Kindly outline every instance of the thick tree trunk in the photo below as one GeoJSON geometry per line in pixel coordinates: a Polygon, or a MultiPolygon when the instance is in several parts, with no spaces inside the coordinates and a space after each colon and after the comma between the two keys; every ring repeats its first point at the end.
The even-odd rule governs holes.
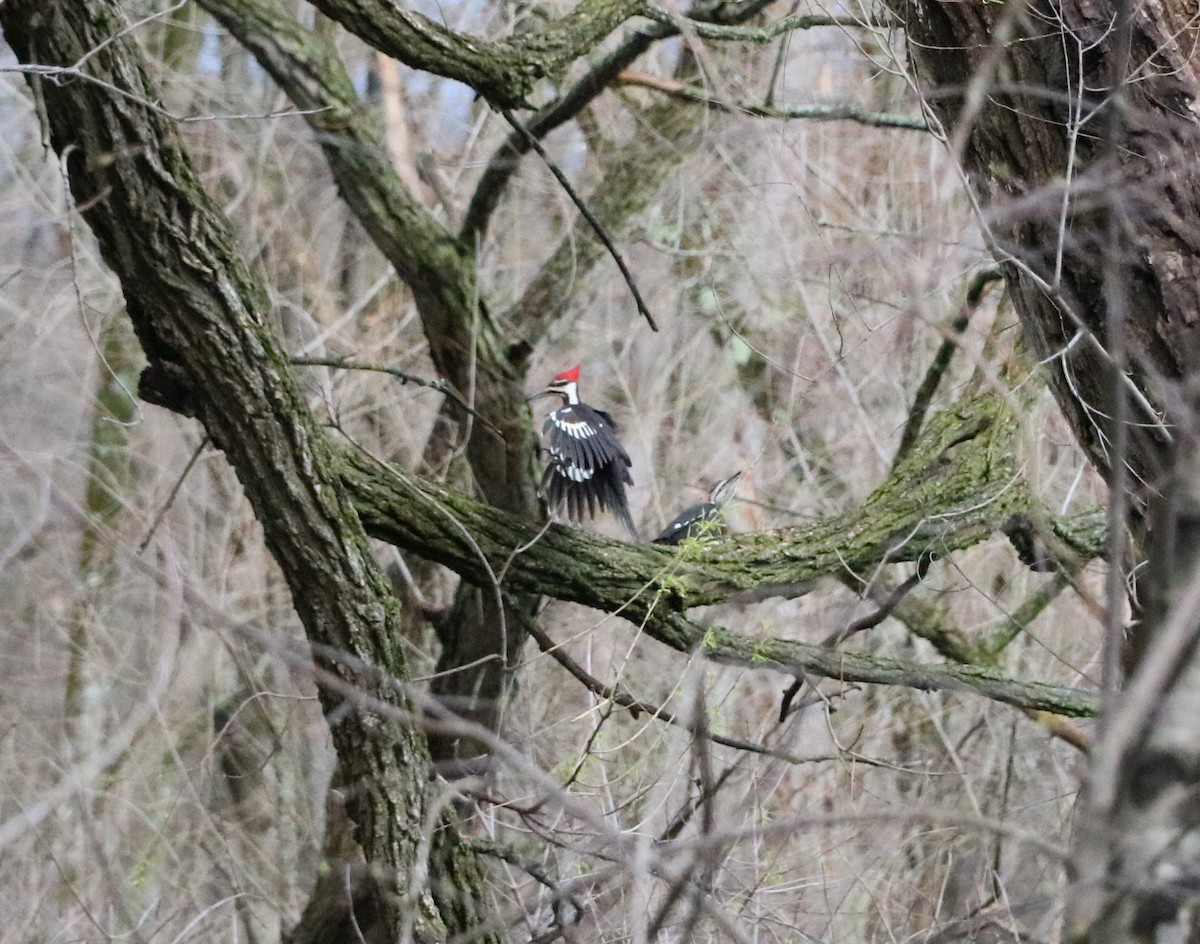
{"type": "MultiPolygon", "coordinates": [[[[467,434],[467,456],[479,491],[490,504],[535,521],[542,519],[534,468],[536,446],[524,391],[526,346],[511,350],[476,289],[475,247],[464,245],[448,232],[403,183],[389,156],[383,130],[358,100],[337,50],[328,39],[303,27],[279,0],[201,0],[203,4],[256,58],[297,106],[318,136],[340,193],[369,236],[413,292],[433,361],[441,377],[473,403],[477,419],[451,409],[467,434]]],[[[525,642],[523,621],[537,605],[535,599],[496,600],[465,584],[457,591],[454,608],[438,628],[443,647],[431,691],[455,712],[492,730],[496,725],[512,658],[525,642]]],[[[484,748],[451,736],[430,738],[431,753],[439,765],[456,758],[469,759],[484,748]]]]}
{"type": "MultiPolygon", "coordinates": [[[[102,254],[121,281],[130,316],[159,385],[149,391],[175,408],[196,415],[234,467],[293,595],[294,604],[314,649],[323,706],[338,721],[331,727],[344,783],[350,786],[347,807],[368,860],[382,878],[385,923],[393,940],[408,926],[419,941],[443,940],[448,930],[433,896],[419,877],[428,757],[417,714],[404,690],[405,664],[398,633],[397,606],[373,559],[357,515],[338,478],[329,441],[303,403],[286,358],[267,324],[266,294],[239,256],[225,219],[199,184],[170,118],[155,104],[158,98],[116,5],[107,0],[33,1],[0,4],[0,26],[21,62],[32,67],[30,83],[44,101],[52,145],[66,162],[75,203],[97,237],[102,254]]],[[[471,875],[460,876],[469,894],[471,875]]]]}
{"type": "MultiPolygon", "coordinates": [[[[1193,48],[1195,6],[1177,0],[1140,6],[1133,17],[1130,67],[1120,107],[1124,133],[1119,163],[1106,160],[1105,125],[1118,39],[1114,29],[1115,3],[1085,2],[1006,4],[916,1],[897,6],[911,40],[909,50],[922,91],[952,140],[964,144],[961,156],[1001,256],[1025,332],[1049,368],[1054,393],[1086,451],[1102,474],[1110,474],[1112,374],[1106,348],[1105,270],[1114,263],[1105,243],[1110,195],[1119,195],[1132,228],[1121,262],[1127,272],[1131,374],[1159,411],[1172,406],[1166,386],[1184,376],[1200,353],[1200,164],[1195,158],[1200,119],[1194,109],[1200,62],[1193,48]],[[1013,36],[997,53],[992,47],[1008,28],[1013,36]]],[[[1155,427],[1158,417],[1134,406],[1130,461],[1135,471],[1149,480],[1164,470],[1164,439],[1155,427]]]]}
{"type": "Polygon", "coordinates": [[[1143,609],[1126,692],[1112,703],[1078,815],[1066,938],[1093,941],[1197,940],[1200,928],[1190,906],[1200,882],[1200,822],[1193,811],[1200,782],[1200,742],[1195,735],[1200,702],[1200,561],[1196,541],[1200,488],[1196,481],[1198,407],[1195,387],[1200,346],[1200,111],[1200,59],[1195,49],[1195,4],[1178,0],[1132,5],[1127,31],[1115,2],[950,3],[914,0],[900,7],[921,87],[960,153],[1002,259],[1026,335],[1047,365],[1058,401],[1095,466],[1114,484],[1130,481],[1136,516],[1148,511],[1147,570],[1137,583],[1143,609]],[[1128,476],[1119,475],[1114,419],[1121,345],[1128,350],[1128,476]],[[1117,79],[1126,38],[1129,66],[1117,79]]]}

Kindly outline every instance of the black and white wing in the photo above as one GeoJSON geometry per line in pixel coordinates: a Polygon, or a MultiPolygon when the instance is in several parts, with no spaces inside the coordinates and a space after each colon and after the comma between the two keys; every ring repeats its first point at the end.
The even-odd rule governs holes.
{"type": "Polygon", "coordinates": [[[569,519],[576,521],[595,516],[596,511],[610,510],[621,519],[632,535],[637,536],[628,508],[624,487],[633,483],[629,470],[631,460],[618,439],[616,424],[608,414],[582,404],[570,404],[549,413],[543,428],[543,436],[546,442],[547,464],[541,487],[553,509],[565,508],[569,519]]]}
{"type": "Polygon", "coordinates": [[[719,482],[710,492],[708,501],[690,507],[674,518],[652,543],[676,545],[686,538],[696,537],[708,533],[723,533],[721,517],[723,507],[733,497],[742,474],[740,470],[733,475],[719,482]]]}
{"type": "Polygon", "coordinates": [[[686,538],[693,537],[703,533],[705,525],[716,518],[719,510],[716,505],[706,502],[689,508],[674,518],[652,542],[658,544],[676,545],[686,538]]]}

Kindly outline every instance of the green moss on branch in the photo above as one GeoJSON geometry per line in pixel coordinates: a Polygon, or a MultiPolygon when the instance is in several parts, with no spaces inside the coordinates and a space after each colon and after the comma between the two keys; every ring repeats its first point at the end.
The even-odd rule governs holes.
{"type": "Polygon", "coordinates": [[[1031,500],[1013,459],[1016,422],[1001,398],[982,394],[931,418],[909,456],[861,507],[816,525],[734,537],[714,544],[703,559],[658,546],[628,544],[553,523],[544,530],[459,494],[429,486],[344,445],[340,454],[342,477],[370,534],[448,566],[482,587],[499,580],[504,590],[544,594],[620,615],[639,624],[655,639],[682,652],[697,650],[718,661],[792,673],[804,672],[851,681],[903,685],[924,690],[968,691],[1016,706],[1076,716],[1095,713],[1095,698],[1078,690],[1008,678],[992,668],[966,665],[928,665],[837,651],[780,639],[753,640],[720,627],[704,627],[685,616],[688,608],[734,600],[801,593],[820,578],[852,570],[866,575],[883,562],[911,561],[969,547],[999,530],[1014,512],[1028,509],[1031,500]]]}

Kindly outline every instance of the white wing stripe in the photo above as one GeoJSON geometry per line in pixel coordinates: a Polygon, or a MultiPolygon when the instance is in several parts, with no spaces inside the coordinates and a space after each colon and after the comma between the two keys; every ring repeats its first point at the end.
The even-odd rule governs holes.
{"type": "Polygon", "coordinates": [[[552,420],[560,430],[573,438],[581,439],[596,435],[597,431],[592,425],[585,421],[568,421],[562,420],[556,417],[552,420]]]}

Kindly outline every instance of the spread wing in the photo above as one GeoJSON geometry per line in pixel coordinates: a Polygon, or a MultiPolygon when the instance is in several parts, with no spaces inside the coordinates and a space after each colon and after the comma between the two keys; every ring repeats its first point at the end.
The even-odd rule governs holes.
{"type": "Polygon", "coordinates": [[[565,406],[550,413],[544,424],[543,433],[552,463],[569,469],[565,474],[574,481],[581,482],[592,478],[584,472],[594,472],[611,465],[618,466],[624,483],[633,484],[628,472],[631,461],[617,437],[617,425],[607,413],[578,404],[565,406]]]}
{"type": "Polygon", "coordinates": [[[617,437],[617,425],[607,413],[581,404],[565,405],[549,414],[543,428],[547,454],[547,464],[541,486],[553,508],[565,507],[570,520],[580,521],[586,515],[593,518],[597,510],[611,510],[620,517],[633,535],[637,536],[627,506],[624,486],[633,484],[629,469],[632,462],[617,437]]]}

